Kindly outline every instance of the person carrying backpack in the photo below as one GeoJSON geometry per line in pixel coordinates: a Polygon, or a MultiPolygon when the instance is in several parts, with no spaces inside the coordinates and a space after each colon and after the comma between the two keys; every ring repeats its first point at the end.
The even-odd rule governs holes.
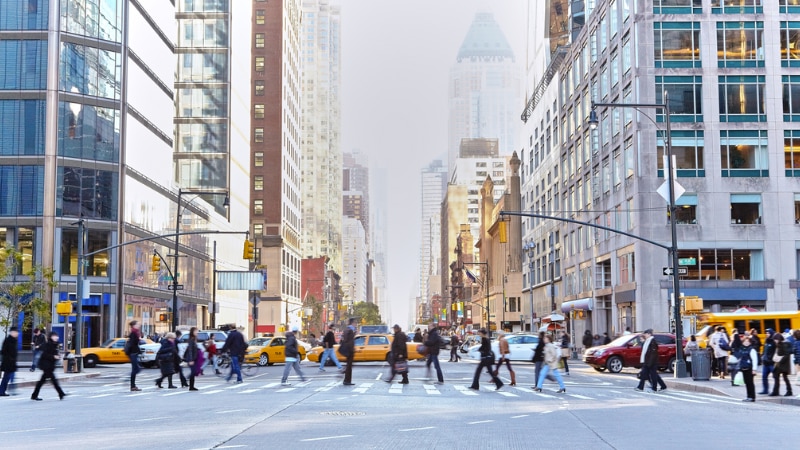
{"type": "Polygon", "coordinates": [[[727,360],[729,355],[730,347],[724,327],[720,326],[715,329],[717,331],[711,336],[710,345],[713,349],[719,375],[720,379],[724,379],[727,371],[727,360]]]}
{"type": "Polygon", "coordinates": [[[736,352],[736,356],[738,359],[738,371],[742,374],[746,389],[747,397],[741,401],[748,402],[755,402],[756,395],[753,377],[758,368],[758,354],[752,344],[750,337],[746,335],[742,340],[742,344],[736,352]]]}

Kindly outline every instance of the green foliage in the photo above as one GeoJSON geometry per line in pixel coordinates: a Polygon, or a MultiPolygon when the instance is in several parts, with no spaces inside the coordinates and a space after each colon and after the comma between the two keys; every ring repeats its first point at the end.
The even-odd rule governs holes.
{"type": "Polygon", "coordinates": [[[33,324],[34,315],[43,324],[49,323],[51,314],[51,305],[44,298],[46,292],[53,289],[58,284],[54,280],[54,273],[52,269],[39,266],[34,266],[26,272],[22,271],[24,254],[13,247],[7,247],[0,247],[0,325],[7,334],[9,327],[16,325],[17,318],[20,312],[25,312],[23,329],[29,329],[33,324]]]}
{"type": "Polygon", "coordinates": [[[324,324],[323,309],[323,302],[310,294],[305,297],[303,304],[303,308],[312,308],[313,312],[311,317],[306,317],[306,327],[305,334],[313,333],[318,337],[320,337],[326,329],[324,324]]]}
{"type": "Polygon", "coordinates": [[[384,324],[380,315],[378,306],[375,304],[364,302],[357,302],[353,304],[354,312],[353,316],[360,318],[361,325],[377,325],[384,324]]]}

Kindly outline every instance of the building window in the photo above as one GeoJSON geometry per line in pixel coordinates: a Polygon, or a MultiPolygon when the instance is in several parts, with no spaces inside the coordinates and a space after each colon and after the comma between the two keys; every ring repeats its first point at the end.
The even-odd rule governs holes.
{"type": "Polygon", "coordinates": [[[258,96],[263,96],[265,91],[265,84],[264,80],[256,80],[255,83],[255,95],[258,96]]]}
{"type": "Polygon", "coordinates": [[[800,3],[796,0],[779,0],[780,5],[779,10],[780,13],[800,13],[800,3]]]}
{"type": "Polygon", "coordinates": [[[782,97],[783,101],[783,120],[786,122],[800,122],[800,76],[795,76],[783,75],[782,78],[783,93],[782,97]]]}
{"type": "Polygon", "coordinates": [[[671,67],[701,67],[700,52],[700,22],[654,22],[654,56],[656,68],[671,67]]]}
{"type": "Polygon", "coordinates": [[[256,236],[263,236],[263,224],[254,224],[253,227],[253,234],[256,236]]]}
{"type": "Polygon", "coordinates": [[[254,107],[254,118],[257,119],[264,119],[265,113],[265,105],[263,104],[255,104],[254,107]]]}
{"type": "Polygon", "coordinates": [[[259,175],[257,175],[253,177],[253,182],[254,190],[257,191],[262,191],[264,186],[264,177],[259,175]]]}
{"type": "MultiPolygon", "coordinates": [[[[697,131],[679,130],[671,132],[672,153],[675,157],[677,174],[678,177],[705,177],[704,162],[704,131],[697,131]]],[[[657,168],[659,177],[664,177],[664,140],[662,132],[659,131],[657,145],[657,168]]]]}
{"type": "Polygon", "coordinates": [[[718,67],[764,67],[763,22],[717,22],[717,41],[718,67]]]}
{"type": "Polygon", "coordinates": [[[264,25],[265,23],[265,10],[256,10],[255,15],[255,23],[258,25],[264,25]]]}
{"type": "Polygon", "coordinates": [[[784,130],[784,150],[785,172],[785,176],[790,177],[800,177],[800,130],[784,130]]]}
{"type": "Polygon", "coordinates": [[[634,253],[631,252],[618,256],[619,278],[619,284],[623,284],[635,282],[635,268],[634,253]]]}
{"type": "Polygon", "coordinates": [[[781,65],[784,67],[800,67],[800,22],[792,21],[780,21],[781,27],[780,33],[781,43],[781,65]]]}
{"type": "Polygon", "coordinates": [[[769,177],[768,162],[768,154],[767,131],[729,130],[724,130],[720,132],[721,168],[723,177],[769,177]]]}
{"type": "Polygon", "coordinates": [[[263,200],[254,200],[253,203],[253,213],[256,215],[263,215],[263,200]]]}
{"type": "Polygon", "coordinates": [[[800,194],[795,193],[797,194],[794,194],[794,206],[795,224],[800,224],[800,194]]]}
{"type": "Polygon", "coordinates": [[[744,14],[763,13],[762,0],[722,0],[722,8],[720,8],[720,0],[711,0],[712,13],[717,14],[723,13],[726,14],[744,14]]]}
{"type": "Polygon", "coordinates": [[[730,194],[731,224],[762,224],[761,194],[730,194]]]}
{"type": "Polygon", "coordinates": [[[264,128],[255,128],[254,131],[254,140],[257,144],[258,143],[264,142],[264,128]]]}
{"type": "MultiPolygon", "coordinates": [[[[664,103],[663,94],[666,91],[668,95],[672,122],[703,122],[702,107],[702,76],[656,76],[656,103],[664,103]]],[[[665,120],[663,110],[659,109],[656,120],[661,123],[665,120]]]]}
{"type": "Polygon", "coordinates": [[[681,261],[681,265],[688,267],[688,275],[681,278],[692,280],[764,280],[763,250],[739,249],[729,249],[690,249],[678,250],[678,256],[681,261]]]}
{"type": "Polygon", "coordinates": [[[263,33],[256,33],[255,36],[255,48],[264,48],[265,44],[265,34],[263,33]]]}
{"type": "MultiPolygon", "coordinates": [[[[702,13],[702,0],[653,0],[653,12],[656,14],[698,14],[702,13]]],[[[627,2],[623,2],[625,5],[627,2]]]]}
{"type": "Polygon", "coordinates": [[[750,121],[763,122],[767,120],[765,109],[765,76],[719,76],[719,99],[720,121],[725,122],[745,122],[750,121]]]}
{"type": "Polygon", "coordinates": [[[259,73],[263,73],[265,69],[265,57],[261,56],[257,56],[254,60],[254,68],[255,72],[259,73]]]}
{"type": "MultiPolygon", "coordinates": [[[[691,194],[685,193],[675,200],[675,216],[676,224],[697,224],[696,213],[698,201],[697,198],[697,194],[691,194]]],[[[668,223],[669,221],[669,210],[667,214],[668,223]]]]}

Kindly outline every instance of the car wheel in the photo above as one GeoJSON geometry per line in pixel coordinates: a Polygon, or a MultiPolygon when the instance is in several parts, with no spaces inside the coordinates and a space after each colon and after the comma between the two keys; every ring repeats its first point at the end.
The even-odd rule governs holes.
{"type": "Polygon", "coordinates": [[[97,365],[98,361],[97,356],[92,354],[90,354],[83,357],[83,362],[84,368],[93,368],[97,365]]]}
{"type": "Polygon", "coordinates": [[[677,358],[673,357],[668,361],[667,367],[665,368],[666,372],[673,373],[674,373],[675,369],[676,359],[677,358]]]}
{"type": "Polygon", "coordinates": [[[601,372],[603,372],[607,369],[604,367],[593,367],[596,371],[601,372]]]}
{"type": "Polygon", "coordinates": [[[153,368],[154,364],[153,362],[146,362],[142,363],[142,365],[144,368],[149,369],[153,368]]]}
{"type": "Polygon", "coordinates": [[[269,358],[268,354],[264,353],[262,353],[259,358],[258,363],[258,365],[263,367],[264,366],[271,365],[269,362],[269,358]]]}
{"type": "Polygon", "coordinates": [[[610,373],[620,373],[623,368],[623,362],[621,358],[617,356],[613,356],[608,359],[606,366],[610,373]]]}

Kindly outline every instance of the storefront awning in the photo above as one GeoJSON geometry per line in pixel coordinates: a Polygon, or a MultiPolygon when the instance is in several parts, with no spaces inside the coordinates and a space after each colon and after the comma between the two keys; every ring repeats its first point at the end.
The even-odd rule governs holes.
{"type": "Polygon", "coordinates": [[[569,314],[573,310],[582,310],[589,311],[593,310],[593,298],[591,297],[570,301],[564,302],[561,307],[561,311],[566,314],[569,314]]]}

